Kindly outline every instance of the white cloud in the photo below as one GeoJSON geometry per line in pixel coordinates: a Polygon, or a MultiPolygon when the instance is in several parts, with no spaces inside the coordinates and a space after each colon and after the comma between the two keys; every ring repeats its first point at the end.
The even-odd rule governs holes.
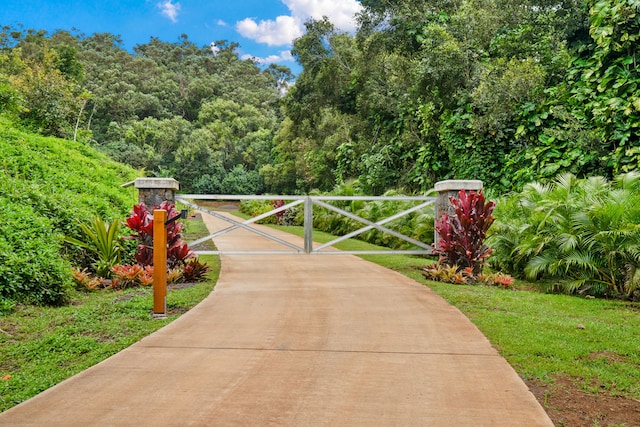
{"type": "Polygon", "coordinates": [[[296,19],[290,16],[279,16],[274,20],[262,20],[258,23],[250,17],[236,23],[236,30],[243,36],[261,43],[265,43],[271,46],[276,46],[289,44],[294,39],[302,35],[302,30],[296,19]]]}
{"type": "Polygon", "coordinates": [[[294,39],[301,36],[304,31],[304,23],[311,18],[318,20],[325,16],[340,30],[351,32],[356,30],[355,16],[362,8],[360,3],[356,0],[281,0],[291,11],[291,16],[279,16],[274,20],[261,20],[257,22],[250,17],[236,23],[236,30],[243,36],[261,43],[265,43],[272,46],[290,45],[294,39]]]}
{"type": "Polygon", "coordinates": [[[355,31],[356,25],[354,16],[362,10],[362,6],[357,0],[283,0],[283,3],[291,10],[292,16],[303,22],[311,18],[319,20],[326,15],[329,19],[338,29],[350,32],[355,31]]]}
{"type": "Polygon", "coordinates": [[[226,23],[224,20],[219,19],[217,22],[217,25],[220,26],[224,27],[228,27],[227,21],[226,23]]]}
{"type": "Polygon", "coordinates": [[[273,63],[285,62],[289,61],[293,63],[294,59],[290,51],[282,51],[277,55],[271,55],[265,58],[257,57],[247,54],[243,55],[240,59],[247,60],[252,60],[257,63],[264,65],[267,65],[273,63]]]}
{"type": "Polygon", "coordinates": [[[159,3],[158,2],[157,7],[161,9],[161,14],[169,18],[173,23],[177,23],[177,17],[181,8],[181,4],[179,2],[174,4],[171,0],[166,0],[159,3]]]}

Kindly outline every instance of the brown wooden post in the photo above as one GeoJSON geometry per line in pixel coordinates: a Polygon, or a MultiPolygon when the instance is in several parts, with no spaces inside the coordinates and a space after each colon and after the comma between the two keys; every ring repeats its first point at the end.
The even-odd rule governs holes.
{"type": "Polygon", "coordinates": [[[167,211],[162,209],[158,209],[153,211],[153,245],[154,249],[153,254],[153,263],[154,267],[153,274],[153,313],[154,317],[166,317],[166,302],[167,258],[167,232],[165,224],[167,217],[167,211]]]}

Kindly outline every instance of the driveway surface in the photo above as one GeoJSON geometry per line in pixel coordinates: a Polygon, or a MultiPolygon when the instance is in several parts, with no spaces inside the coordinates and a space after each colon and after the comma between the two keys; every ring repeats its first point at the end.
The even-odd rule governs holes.
{"type": "MultiPolygon", "coordinates": [[[[214,292],[192,310],[164,328],[101,363],[1,414],[0,425],[69,426],[190,426],[553,426],[551,421],[517,374],[464,315],[424,286],[394,272],[349,255],[223,255],[221,275],[214,292]]],[[[281,249],[248,231],[238,230],[215,239],[219,249],[281,249]]],[[[220,230],[226,223],[204,214],[209,230],[220,230]]]]}

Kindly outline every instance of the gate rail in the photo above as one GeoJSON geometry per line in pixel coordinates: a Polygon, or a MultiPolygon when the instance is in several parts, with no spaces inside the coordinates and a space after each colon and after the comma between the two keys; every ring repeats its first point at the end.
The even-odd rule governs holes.
{"type": "Polygon", "coordinates": [[[237,229],[242,228],[290,248],[287,250],[263,251],[248,250],[228,251],[193,251],[198,254],[255,254],[311,254],[315,255],[346,254],[362,255],[367,254],[389,254],[432,255],[431,246],[384,226],[386,224],[409,214],[435,204],[437,197],[417,196],[310,196],[270,195],[214,195],[180,194],[176,196],[176,201],[230,223],[231,225],[210,235],[189,243],[191,247],[237,229]],[[304,246],[299,246],[251,226],[256,222],[300,204],[304,204],[304,246]],[[335,212],[364,224],[361,228],[314,248],[313,243],[313,206],[318,206],[335,212]],[[284,205],[262,214],[244,221],[238,221],[223,215],[218,212],[198,205],[194,200],[220,200],[224,201],[247,200],[281,200],[290,202],[284,205]],[[370,230],[375,229],[405,241],[419,248],[414,250],[394,250],[340,251],[323,250],[329,247],[370,230]],[[411,201],[420,203],[386,218],[373,222],[325,202],[336,201],[411,201]]]}

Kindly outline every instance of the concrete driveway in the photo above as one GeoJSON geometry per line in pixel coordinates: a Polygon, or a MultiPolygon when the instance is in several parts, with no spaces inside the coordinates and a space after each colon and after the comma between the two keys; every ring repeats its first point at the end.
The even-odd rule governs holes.
{"type": "MultiPolygon", "coordinates": [[[[199,305],[164,328],[105,361],[1,414],[0,425],[75,426],[103,425],[126,426],[470,426],[553,426],[551,421],[517,374],[466,317],[424,286],[394,272],[349,255],[227,255],[222,258],[222,273],[214,292],[199,305]]],[[[245,231],[238,230],[215,240],[220,249],[254,248],[273,249],[272,243],[245,231]]],[[[210,231],[224,227],[223,222],[204,215],[210,231]]]]}

